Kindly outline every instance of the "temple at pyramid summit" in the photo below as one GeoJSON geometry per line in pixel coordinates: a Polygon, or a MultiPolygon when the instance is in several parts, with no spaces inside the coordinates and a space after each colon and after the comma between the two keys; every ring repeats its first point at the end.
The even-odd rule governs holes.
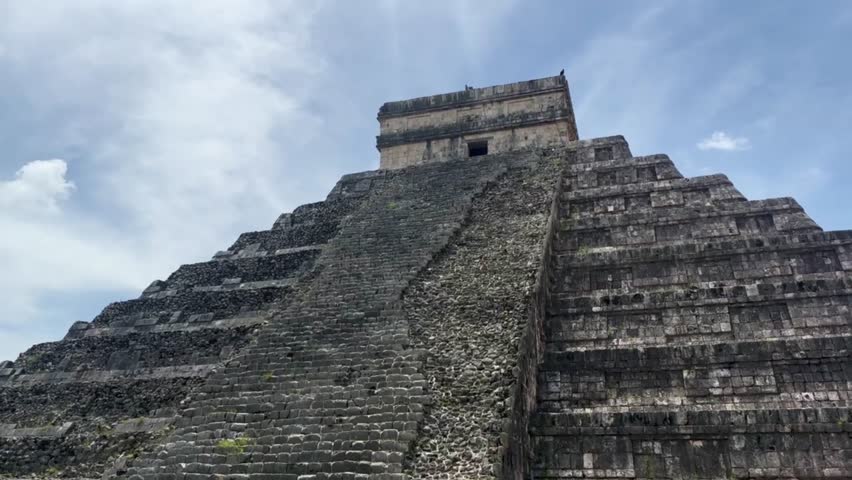
{"type": "Polygon", "coordinates": [[[73,323],[64,339],[31,347],[15,361],[0,363],[0,478],[176,480],[637,479],[701,480],[852,478],[852,231],[824,232],[793,198],[747,200],[723,174],[685,178],[665,154],[634,155],[623,137],[579,138],[566,78],[559,76],[386,103],[378,111],[380,169],[343,176],[324,200],[281,215],[269,229],[245,233],[207,262],[185,265],[132,299],[110,304],[92,321],[73,323]]]}
{"type": "Polygon", "coordinates": [[[448,94],[387,103],[381,107],[378,116],[381,134],[376,139],[381,158],[380,169],[392,169],[439,161],[445,161],[535,148],[564,146],[567,141],[576,141],[578,137],[567,82],[563,76],[559,76],[505,85],[460,91],[448,94]]]}

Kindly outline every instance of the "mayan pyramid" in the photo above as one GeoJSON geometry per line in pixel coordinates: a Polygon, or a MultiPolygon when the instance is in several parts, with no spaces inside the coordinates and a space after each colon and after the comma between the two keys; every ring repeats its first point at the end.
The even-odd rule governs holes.
{"type": "Polygon", "coordinates": [[[723,174],[684,178],[667,155],[634,156],[622,136],[579,140],[566,78],[559,76],[389,103],[379,109],[381,169],[343,176],[325,200],[281,215],[268,230],[245,233],[208,262],[184,265],[164,280],[154,281],[139,298],[110,304],[90,322],[75,322],[63,340],[33,346],[15,361],[0,364],[0,478],[117,478],[139,480],[245,479],[272,480],[373,479],[775,479],[852,478],[852,361],[852,232],[823,232],[793,199],[746,200],[723,174]]]}

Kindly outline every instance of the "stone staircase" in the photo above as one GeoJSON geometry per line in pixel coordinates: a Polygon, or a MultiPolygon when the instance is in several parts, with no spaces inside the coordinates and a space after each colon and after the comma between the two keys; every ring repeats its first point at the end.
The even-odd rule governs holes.
{"type": "Polygon", "coordinates": [[[852,294],[852,232],[824,232],[789,198],[747,201],[722,174],[684,179],[666,156],[633,157],[622,137],[613,137],[580,142],[572,146],[559,209],[561,218],[555,241],[556,253],[550,266],[553,282],[544,328],[545,352],[538,374],[538,406],[530,427],[535,455],[532,476],[537,479],[585,478],[612,479],[849,478],[852,474],[852,425],[850,421],[852,294]]]}
{"type": "MultiPolygon", "coordinates": [[[[499,159],[486,159],[423,166],[411,171],[374,172],[382,183],[371,187],[360,206],[341,222],[338,230],[315,260],[314,270],[297,284],[293,300],[258,331],[254,341],[227,364],[212,374],[184,405],[173,431],[160,446],[135,460],[119,474],[135,479],[211,478],[294,479],[403,479],[403,461],[413,442],[428,399],[420,366],[422,351],[409,348],[409,327],[402,311],[402,291],[459,229],[475,196],[507,169],[499,159]]],[[[253,244],[264,250],[278,249],[280,236],[273,232],[244,235],[236,244],[244,249],[253,244]]],[[[292,220],[284,217],[276,225],[292,220]]]]}

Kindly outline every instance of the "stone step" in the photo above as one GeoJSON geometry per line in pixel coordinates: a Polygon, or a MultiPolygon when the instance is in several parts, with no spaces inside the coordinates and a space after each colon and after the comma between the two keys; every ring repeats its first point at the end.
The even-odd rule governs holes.
{"type": "MultiPolygon", "coordinates": [[[[284,251],[322,246],[330,241],[339,232],[340,222],[359,208],[363,199],[361,195],[350,196],[341,191],[337,198],[300,206],[291,213],[286,213],[279,216],[271,229],[244,233],[224,252],[217,253],[217,258],[249,257],[271,255],[284,251]]],[[[371,187],[368,183],[365,192],[371,187]]]]}
{"type": "MultiPolygon", "coordinates": [[[[383,322],[376,324],[367,324],[362,327],[342,328],[340,335],[321,331],[317,335],[316,343],[308,342],[316,346],[317,350],[328,350],[339,344],[339,351],[344,352],[357,349],[359,341],[373,351],[400,352],[407,343],[407,337],[400,324],[394,323],[389,325],[383,322]],[[376,326],[372,330],[374,337],[369,336],[371,326],[376,326]]],[[[269,337],[260,339],[258,347],[246,353],[257,355],[270,352],[304,350],[305,338],[300,338],[288,333],[284,335],[277,335],[273,338],[269,337]]]]}
{"type": "MultiPolygon", "coordinates": [[[[177,429],[174,436],[191,435],[193,440],[216,438],[222,437],[214,432],[226,432],[263,431],[274,429],[274,434],[298,434],[363,430],[364,425],[371,425],[380,430],[391,428],[402,429],[421,419],[422,411],[418,408],[413,408],[403,403],[388,403],[341,408],[283,408],[276,410],[274,403],[221,405],[207,408],[200,407],[185,411],[175,422],[177,429]]],[[[302,399],[301,403],[306,403],[310,400],[302,399]]],[[[422,395],[414,398],[423,399],[422,395]]]]}
{"type": "MultiPolygon", "coordinates": [[[[300,358],[289,353],[256,353],[251,350],[246,349],[238,357],[233,357],[221,372],[220,376],[236,375],[249,376],[265,376],[281,374],[286,371],[289,375],[321,372],[330,369],[341,369],[345,371],[364,373],[368,372],[375,368],[383,368],[385,372],[391,370],[405,374],[410,364],[419,361],[423,356],[393,356],[382,353],[380,357],[371,358],[358,356],[354,345],[345,346],[339,351],[333,355],[308,357],[300,358]]],[[[372,346],[376,351],[380,351],[378,346],[372,346]]],[[[296,347],[301,350],[304,346],[300,344],[296,347]]]]}
{"type": "Polygon", "coordinates": [[[741,202],[746,200],[725,175],[718,174],[688,178],[678,178],[621,185],[606,186],[572,191],[564,191],[559,199],[561,210],[577,216],[607,214],[642,209],[656,209],[676,207],[705,207],[728,202],[741,202]]]}
{"type": "Polygon", "coordinates": [[[664,154],[617,159],[592,163],[568,164],[563,172],[565,191],[572,191],[616,185],[623,185],[653,181],[683,178],[670,158],[664,154]]]}
{"type": "Polygon", "coordinates": [[[281,286],[267,288],[214,291],[188,291],[161,297],[151,297],[111,303],[91,323],[97,327],[137,327],[179,323],[193,324],[210,322],[221,319],[232,318],[243,312],[257,311],[283,301],[292,291],[292,287],[281,286]]]}
{"type": "Polygon", "coordinates": [[[817,273],[852,271],[852,231],[841,231],[734,240],[697,242],[679,245],[638,247],[628,250],[586,252],[560,255],[555,259],[559,280],[555,288],[566,293],[627,288],[634,290],[648,288],[763,278],[778,279],[817,273]]]}
{"type": "Polygon", "coordinates": [[[95,480],[101,478],[101,473],[112,463],[112,459],[129,450],[141,448],[148,437],[145,433],[123,433],[87,431],[85,435],[79,435],[82,427],[77,421],[65,435],[49,437],[44,436],[8,438],[0,437],[0,469],[5,480],[38,478],[42,480],[53,479],[95,480]]]}
{"type": "Polygon", "coordinates": [[[820,432],[841,434],[847,436],[852,430],[852,407],[847,401],[836,407],[827,406],[815,402],[813,408],[792,407],[779,408],[769,405],[765,408],[746,407],[733,409],[726,405],[710,406],[695,410],[676,408],[660,408],[620,412],[614,411],[540,412],[532,416],[530,429],[536,435],[569,436],[581,434],[590,436],[628,434],[632,435],[699,434],[707,435],[741,433],[820,432]]]}
{"type": "MultiPolygon", "coordinates": [[[[234,397],[235,393],[239,392],[238,398],[243,399],[246,395],[258,393],[315,394],[319,394],[325,391],[334,391],[334,387],[344,387],[357,391],[357,386],[374,387],[364,397],[371,395],[410,394],[416,390],[424,387],[425,381],[414,376],[410,379],[396,381],[392,380],[377,381],[367,378],[361,379],[356,383],[345,378],[346,371],[342,371],[337,377],[328,377],[324,375],[307,375],[299,376],[297,380],[288,381],[285,379],[265,381],[261,380],[256,383],[236,383],[228,385],[209,385],[199,391],[220,400],[224,398],[234,397]]],[[[403,374],[399,377],[408,377],[403,374]]]]}
{"type": "Polygon", "coordinates": [[[250,333],[255,327],[248,325],[230,329],[207,329],[190,332],[183,331],[161,332],[140,332],[117,335],[86,336],[61,342],[39,344],[22,354],[15,363],[21,374],[56,372],[78,372],[98,370],[131,370],[193,365],[205,365],[218,363],[226,359],[235,351],[245,346],[250,339],[250,333]]]}
{"type": "Polygon", "coordinates": [[[237,367],[230,365],[219,374],[221,377],[239,375],[246,378],[240,380],[244,384],[261,383],[264,378],[278,378],[281,382],[285,378],[284,371],[289,379],[313,378],[318,380],[322,377],[336,378],[349,375],[362,376],[369,374],[372,369],[379,369],[386,365],[383,371],[391,375],[411,375],[415,373],[418,360],[412,359],[407,361],[364,363],[355,365],[351,368],[345,364],[334,364],[334,362],[326,362],[322,365],[311,365],[307,367],[293,366],[288,361],[271,361],[264,363],[253,363],[241,365],[237,367]]]}
{"type": "MultiPolygon", "coordinates": [[[[239,455],[221,456],[226,458],[222,463],[208,464],[193,462],[180,462],[142,470],[133,469],[128,471],[131,479],[195,479],[226,478],[230,480],[268,479],[273,480],[310,480],[323,478],[332,479],[370,479],[374,478],[393,479],[408,478],[399,473],[387,473],[401,468],[394,465],[380,462],[344,460],[340,461],[325,461],[324,456],[317,454],[315,458],[324,458],[322,462],[306,462],[292,463],[290,453],[278,453],[280,454],[251,455],[258,458],[257,462],[249,460],[242,463],[230,463],[242,461],[243,457],[239,455]],[[327,468],[330,472],[321,472],[327,468]]],[[[221,458],[214,455],[212,460],[217,461],[221,458]]]]}
{"type": "Polygon", "coordinates": [[[206,317],[195,317],[194,322],[154,323],[159,320],[159,316],[139,319],[131,326],[110,326],[98,325],[88,322],[75,322],[63,340],[71,341],[89,337],[109,337],[136,334],[168,334],[198,332],[203,337],[206,330],[218,330],[243,329],[249,327],[257,328],[258,324],[270,321],[275,310],[238,312],[235,316],[206,321],[206,317]]]}
{"type": "MultiPolygon", "coordinates": [[[[391,456],[385,451],[376,451],[376,458],[388,458],[392,463],[372,461],[373,454],[370,461],[344,460],[329,460],[334,457],[332,450],[327,452],[316,452],[312,462],[295,462],[291,459],[294,455],[290,453],[252,454],[251,456],[235,454],[229,455],[210,455],[210,460],[216,462],[211,464],[189,461],[168,464],[148,469],[133,469],[128,472],[131,479],[166,479],[178,478],[190,480],[198,479],[223,478],[234,480],[264,479],[287,480],[351,479],[356,480],[369,479],[400,480],[409,478],[398,472],[401,468],[396,456],[391,456]]],[[[188,456],[183,460],[189,460],[192,456],[188,456]]],[[[297,459],[302,457],[295,455],[297,459]]]]}
{"type": "Polygon", "coordinates": [[[788,279],[761,278],[722,282],[712,281],[692,284],[685,288],[663,286],[659,288],[614,289],[606,292],[552,292],[548,306],[550,315],[556,316],[574,313],[626,311],[695,305],[699,306],[749,302],[771,302],[786,298],[797,298],[820,297],[833,294],[844,295],[852,288],[852,274],[845,272],[824,272],[798,276],[788,279]]]}
{"type": "Polygon", "coordinates": [[[22,385],[13,384],[0,386],[0,423],[39,424],[49,424],[58,416],[69,421],[91,417],[100,417],[115,419],[150,416],[156,410],[173,407],[185,398],[190,391],[201,382],[197,377],[186,377],[136,379],[119,377],[107,382],[73,382],[51,383],[44,382],[22,385]]]}
{"type": "MultiPolygon", "coordinates": [[[[344,472],[321,472],[303,475],[299,474],[291,474],[271,473],[275,469],[270,465],[269,467],[257,468],[261,471],[248,474],[231,474],[226,477],[232,480],[347,480],[365,480],[369,479],[382,480],[410,480],[409,476],[405,474],[393,474],[389,473],[377,474],[359,474],[344,472]]],[[[190,474],[176,473],[155,473],[151,470],[142,469],[138,470],[132,469],[128,475],[133,480],[174,480],[178,479],[185,480],[207,480],[211,478],[209,474],[194,473],[190,474]]]]}
{"type": "Polygon", "coordinates": [[[412,370],[416,365],[418,360],[414,358],[403,360],[399,358],[374,360],[353,358],[348,358],[341,356],[318,361],[294,362],[284,361],[261,364],[248,363],[237,366],[231,364],[211,378],[208,384],[212,385],[237,383],[244,385],[279,382],[287,380],[309,377],[316,380],[327,379],[334,379],[344,373],[354,379],[367,379],[374,375],[391,375],[390,380],[406,378],[417,374],[417,370],[412,370]]]}
{"type": "Polygon", "coordinates": [[[597,348],[636,345],[650,345],[771,339],[800,336],[852,334],[852,277],[838,280],[816,280],[781,283],[755,283],[744,286],[718,286],[690,289],[593,297],[558,297],[553,300],[545,327],[545,336],[549,349],[561,350],[597,348]]]}
{"type": "Polygon", "coordinates": [[[310,268],[320,251],[315,249],[260,256],[219,260],[193,264],[183,265],[163,282],[157,282],[155,286],[149,287],[146,291],[146,295],[169,290],[178,290],[200,286],[233,285],[245,283],[287,279],[297,277],[310,268]]]}
{"type": "Polygon", "coordinates": [[[257,231],[244,233],[224,252],[217,254],[217,258],[266,256],[273,255],[277,252],[301,248],[322,246],[331,240],[338,233],[338,221],[328,221],[304,225],[295,225],[289,228],[257,231]]]}
{"type": "Polygon", "coordinates": [[[755,362],[795,358],[800,360],[811,359],[846,358],[852,353],[852,335],[845,335],[723,342],[707,344],[629,346],[610,347],[582,350],[546,351],[540,371],[569,371],[583,368],[609,370],[649,369],[656,367],[662,369],[672,366],[679,368],[684,365],[718,363],[746,361],[755,362]]]}
{"type": "Polygon", "coordinates": [[[618,160],[629,159],[633,157],[630,151],[629,146],[623,136],[616,135],[572,142],[567,146],[560,149],[556,149],[554,153],[565,156],[567,165],[596,164],[605,164],[614,160],[618,160]]]}
{"type": "MultiPolygon", "coordinates": [[[[332,221],[338,221],[353,212],[360,204],[360,198],[354,197],[342,197],[302,205],[298,207],[291,212],[281,214],[276,220],[272,228],[274,230],[285,230],[297,226],[303,226],[332,221]]],[[[372,185],[372,180],[361,184],[364,186],[358,190],[366,193],[372,185]]]]}
{"type": "Polygon", "coordinates": [[[613,412],[639,412],[647,408],[659,408],[683,411],[711,406],[719,409],[752,408],[783,409],[791,407],[852,405],[852,392],[848,384],[852,375],[844,365],[849,362],[849,357],[830,361],[822,359],[820,364],[790,361],[738,362],[734,365],[715,365],[695,366],[673,369],[635,370],[624,371],[580,370],[569,372],[543,372],[541,380],[547,387],[539,393],[538,412],[560,412],[594,410],[613,412]]]}
{"type": "MultiPolygon", "coordinates": [[[[413,369],[417,367],[417,362],[412,360],[403,364],[388,364],[387,368],[381,371],[381,364],[366,364],[352,368],[345,365],[333,365],[303,369],[289,369],[285,363],[264,365],[260,368],[252,367],[241,370],[239,369],[228,370],[224,375],[243,375],[245,379],[231,380],[229,384],[241,385],[245,386],[275,384],[286,384],[292,387],[296,382],[309,381],[349,383],[353,379],[358,378],[367,381],[373,379],[369,375],[374,372],[377,376],[382,372],[395,377],[409,377],[416,374],[413,369]]],[[[223,377],[221,371],[210,384],[212,388],[218,388],[218,379],[223,377]]]]}
{"type": "MultiPolygon", "coordinates": [[[[247,454],[295,451],[332,451],[337,450],[360,451],[382,449],[386,451],[405,451],[406,447],[405,443],[413,438],[417,420],[402,420],[395,422],[397,427],[385,428],[385,425],[367,423],[330,425],[306,425],[303,433],[290,433],[290,429],[271,427],[261,430],[239,428],[235,430],[227,429],[212,430],[195,434],[187,434],[188,439],[174,439],[169,450],[172,458],[187,455],[195,455],[208,453],[223,453],[222,443],[227,443],[231,439],[240,439],[241,447],[247,454]]],[[[408,418],[417,419],[413,416],[408,418]]]]}
{"type": "MultiPolygon", "coordinates": [[[[360,406],[346,406],[334,408],[310,408],[312,399],[290,395],[287,400],[293,403],[285,408],[269,402],[263,403],[224,404],[205,408],[199,407],[185,410],[175,423],[178,428],[176,435],[190,434],[195,435],[204,432],[221,431],[242,432],[247,430],[258,431],[275,428],[275,434],[299,434],[329,432],[338,432],[344,430],[361,429],[366,424],[388,428],[395,424],[398,429],[402,423],[419,421],[423,412],[418,408],[407,408],[404,404],[396,403],[367,404],[366,397],[357,401],[360,406]]],[[[325,402],[323,400],[315,400],[313,404],[325,402]]],[[[215,438],[208,435],[203,438],[215,438]]]]}
{"type": "Polygon", "coordinates": [[[849,466],[849,453],[852,449],[849,408],[823,408],[776,410],[725,410],[568,414],[539,414],[533,420],[534,447],[533,476],[538,479],[587,478],[591,479],[636,478],[646,479],[667,478],[849,478],[852,472],[849,466]]]}
{"type": "Polygon", "coordinates": [[[408,350],[399,342],[408,341],[396,328],[385,332],[386,339],[370,339],[368,333],[362,330],[353,330],[345,334],[322,333],[317,335],[316,351],[310,351],[311,342],[300,333],[291,334],[291,341],[286,343],[282,341],[280,346],[255,344],[241,352],[239,356],[235,357],[228,367],[243,368],[263,368],[267,365],[280,365],[284,368],[298,368],[307,361],[313,363],[317,366],[331,365],[338,360],[368,364],[380,362],[389,365],[394,362],[406,360],[417,360],[422,356],[420,350],[408,350]],[[359,349],[359,343],[367,348],[359,349]],[[375,343],[383,341],[388,343],[375,343]]]}
{"type": "Polygon", "coordinates": [[[284,368],[299,368],[302,362],[312,362],[317,366],[330,365],[337,361],[366,361],[370,364],[382,359],[387,363],[408,358],[417,359],[420,352],[404,350],[398,342],[407,341],[398,330],[390,330],[385,331],[387,344],[374,343],[383,339],[369,339],[369,334],[363,330],[352,330],[339,335],[325,332],[316,333],[317,343],[310,343],[309,333],[297,332],[281,337],[291,337],[289,342],[282,341],[280,346],[265,344],[255,344],[241,352],[229,365],[235,373],[246,369],[265,368],[269,365],[280,365],[284,368]],[[309,349],[315,347],[315,352],[309,349]]]}
{"type": "Polygon", "coordinates": [[[421,395],[426,386],[423,381],[401,382],[363,383],[353,387],[332,382],[302,382],[271,384],[262,389],[260,385],[253,389],[208,388],[203,391],[196,391],[194,395],[198,408],[202,408],[206,411],[227,411],[233,408],[245,409],[252,411],[262,405],[266,408],[272,408],[279,402],[286,401],[304,408],[320,405],[324,402],[337,407],[348,406],[370,405],[390,398],[421,395]]]}
{"type": "Polygon", "coordinates": [[[764,237],[794,233],[816,233],[822,231],[804,212],[794,200],[788,198],[730,203],[712,207],[672,207],[663,213],[650,210],[561,220],[557,248],[565,250],[582,249],[586,251],[602,247],[625,248],[653,244],[657,246],[672,245],[693,241],[703,241],[722,238],[764,237]]]}
{"type": "Polygon", "coordinates": [[[310,353],[303,350],[304,339],[298,339],[293,341],[298,343],[293,350],[267,349],[247,349],[231,361],[222,373],[226,375],[237,374],[249,374],[253,371],[258,373],[275,372],[286,369],[290,372],[315,371],[327,367],[341,367],[348,370],[354,370],[376,365],[381,365],[387,369],[396,368],[407,368],[406,364],[419,359],[421,354],[397,349],[393,350],[381,345],[370,345],[373,355],[364,355],[356,350],[356,345],[343,345],[341,349],[336,351],[329,349],[319,353],[310,353]]]}
{"type": "Polygon", "coordinates": [[[415,395],[418,400],[429,400],[421,397],[424,385],[416,382],[409,384],[387,385],[377,386],[373,390],[373,385],[365,384],[366,392],[363,388],[355,389],[340,385],[308,385],[303,383],[301,389],[264,390],[241,392],[230,391],[216,392],[195,392],[193,399],[194,403],[186,410],[187,415],[195,415],[195,409],[203,414],[233,411],[255,413],[274,410],[280,402],[290,402],[281,404],[281,409],[291,404],[304,408],[314,405],[322,405],[322,402],[335,403],[347,402],[353,406],[376,405],[381,409],[384,401],[393,402],[404,399],[406,395],[415,395]]]}
{"type": "Polygon", "coordinates": [[[146,381],[154,379],[204,378],[216,369],[217,364],[202,364],[200,365],[182,365],[167,367],[146,368],[130,370],[85,370],[69,372],[55,371],[26,374],[20,373],[21,369],[11,368],[0,371],[0,385],[8,387],[26,386],[44,384],[85,384],[94,383],[103,384],[125,380],[140,381],[146,381]]]}
{"type": "MultiPolygon", "coordinates": [[[[848,466],[848,452],[852,447],[848,432],[815,431],[809,426],[794,426],[789,433],[771,432],[768,426],[762,426],[763,431],[743,431],[723,426],[710,426],[692,429],[693,433],[646,434],[634,433],[642,428],[637,426],[622,429],[631,433],[608,435],[589,434],[584,430],[580,435],[540,436],[534,439],[537,455],[531,472],[535,479],[552,479],[583,478],[593,480],[609,480],[614,478],[665,479],[779,479],[851,478],[852,470],[848,466]]],[[[648,428],[649,432],[663,429],[648,428]]]]}
{"type": "Polygon", "coordinates": [[[785,402],[847,402],[852,400],[852,334],[753,341],[732,341],[709,344],[623,346],[583,350],[547,351],[539,371],[539,412],[593,409],[632,412],[645,408],[689,409],[709,405],[735,407],[742,404],[755,403],[774,404],[773,408],[784,408],[785,402]]]}
{"type": "Polygon", "coordinates": [[[176,423],[177,429],[172,437],[176,441],[186,441],[200,447],[209,447],[214,445],[218,439],[225,438],[238,434],[258,439],[274,437],[276,445],[288,445],[305,441],[305,437],[309,436],[308,440],[338,441],[358,437],[378,439],[382,432],[405,430],[415,431],[418,423],[424,415],[420,412],[368,412],[365,408],[365,412],[336,410],[298,410],[249,414],[245,413],[234,413],[236,422],[209,420],[210,415],[217,419],[215,414],[188,419],[176,423]],[[331,422],[328,415],[334,416],[331,422]]]}

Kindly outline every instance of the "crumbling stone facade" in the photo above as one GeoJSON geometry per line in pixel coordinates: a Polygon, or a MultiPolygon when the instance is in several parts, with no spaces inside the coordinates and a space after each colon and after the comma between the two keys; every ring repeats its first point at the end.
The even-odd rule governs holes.
{"type": "MultiPolygon", "coordinates": [[[[34,346],[15,361],[0,365],[0,477],[172,479],[611,479],[852,478],[851,366],[852,232],[823,232],[793,199],[746,200],[722,174],[684,179],[666,155],[633,157],[623,137],[513,147],[507,152],[345,175],[325,200],[280,216],[269,230],[245,233],[209,262],[183,266],[163,281],[156,281],[137,299],[111,304],[91,322],[76,322],[62,341],[34,346]]],[[[389,113],[439,103],[443,110],[463,107],[468,97],[451,94],[382,107],[389,113]]]]}

